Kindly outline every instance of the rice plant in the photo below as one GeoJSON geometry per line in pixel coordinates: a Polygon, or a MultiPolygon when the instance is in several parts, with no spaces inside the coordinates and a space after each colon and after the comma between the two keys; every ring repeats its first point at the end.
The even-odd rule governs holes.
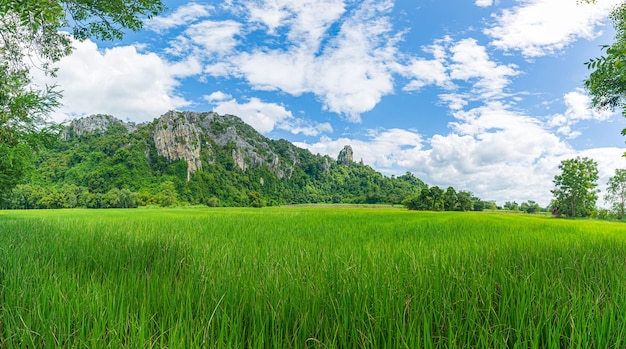
{"type": "Polygon", "coordinates": [[[623,275],[626,265],[626,230],[624,224],[581,220],[563,220],[537,216],[478,213],[411,212],[390,208],[379,209],[318,207],[314,208],[80,210],[36,211],[9,211],[0,213],[0,348],[78,347],[185,348],[417,348],[529,348],[575,347],[618,348],[626,346],[626,279],[623,275]]]}

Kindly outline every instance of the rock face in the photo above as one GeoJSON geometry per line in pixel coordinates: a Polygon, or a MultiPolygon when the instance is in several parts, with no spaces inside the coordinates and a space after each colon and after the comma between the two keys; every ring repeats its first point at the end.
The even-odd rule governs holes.
{"type": "Polygon", "coordinates": [[[170,111],[158,119],[155,123],[153,138],[158,155],[163,156],[172,161],[183,159],[188,163],[188,181],[193,172],[201,169],[204,161],[205,165],[213,163],[213,147],[230,149],[229,153],[236,167],[243,171],[253,168],[266,166],[280,178],[290,177],[294,167],[298,162],[295,151],[288,149],[289,161],[281,160],[280,156],[269,146],[268,140],[242,121],[238,117],[230,115],[221,115],[212,112],[208,113],[184,112],[170,111]],[[201,154],[208,154],[208,158],[201,159],[201,154]]]}
{"type": "Polygon", "coordinates": [[[126,123],[110,115],[97,114],[90,116],[72,120],[69,128],[64,131],[62,135],[63,139],[67,140],[71,133],[78,136],[89,134],[102,134],[107,132],[112,127],[116,125],[120,125],[126,128],[130,132],[134,132],[138,127],[135,123],[131,122],[126,123]]]}
{"type": "Polygon", "coordinates": [[[353,151],[350,145],[346,145],[340,152],[338,156],[337,161],[340,165],[347,167],[353,162],[353,151]]]}
{"type": "Polygon", "coordinates": [[[188,165],[187,174],[187,180],[189,181],[191,174],[197,170],[202,168],[202,163],[200,159],[201,143],[200,135],[202,134],[202,130],[197,125],[199,121],[193,113],[182,113],[171,111],[159,118],[156,125],[153,137],[155,145],[158,155],[163,156],[172,161],[182,159],[186,161],[188,165]]]}
{"type": "MultiPolygon", "coordinates": [[[[164,157],[169,161],[184,160],[187,164],[187,180],[189,181],[193,173],[213,164],[224,156],[230,156],[236,169],[244,171],[265,167],[275,174],[279,179],[290,178],[299,162],[299,149],[285,140],[273,141],[263,136],[236,116],[230,115],[222,115],[212,112],[203,113],[170,111],[150,123],[143,124],[127,123],[108,115],[94,115],[74,120],[63,132],[62,136],[66,141],[72,137],[90,134],[104,134],[113,127],[123,126],[130,133],[140,130],[150,130],[157,154],[164,157]]],[[[150,157],[151,144],[146,144],[146,157],[150,157]]],[[[323,169],[327,172],[330,166],[327,160],[323,169]]],[[[352,159],[351,148],[348,159],[352,159]]]]}

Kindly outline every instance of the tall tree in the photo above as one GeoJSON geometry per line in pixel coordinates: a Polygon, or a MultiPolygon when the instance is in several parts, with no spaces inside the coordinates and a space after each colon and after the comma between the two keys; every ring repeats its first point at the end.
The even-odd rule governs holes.
{"type": "Polygon", "coordinates": [[[454,187],[450,186],[449,186],[444,194],[444,210],[447,211],[456,211],[459,205],[459,199],[456,191],[454,187]]]}
{"type": "Polygon", "coordinates": [[[561,174],[555,176],[554,181],[555,189],[551,190],[554,196],[553,210],[559,215],[565,215],[571,217],[585,217],[590,215],[595,208],[598,190],[596,190],[598,177],[597,163],[593,160],[586,157],[576,157],[578,158],[564,160],[560,163],[559,167],[561,174]]]}
{"type": "Polygon", "coordinates": [[[474,210],[474,202],[472,199],[472,195],[470,192],[464,191],[460,191],[457,196],[458,196],[459,209],[463,211],[470,211],[474,210]]]}
{"type": "Polygon", "coordinates": [[[609,179],[607,189],[607,193],[605,197],[606,201],[612,204],[612,207],[619,219],[623,219],[625,215],[626,203],[626,169],[616,169],[614,176],[609,179]]]}
{"type": "Polygon", "coordinates": [[[141,29],[143,20],[159,13],[165,8],[160,0],[30,0],[26,1],[0,0],[0,158],[5,160],[0,162],[0,198],[15,184],[24,173],[23,162],[15,158],[23,153],[25,147],[29,153],[48,143],[57,128],[47,118],[50,112],[58,106],[61,95],[55,86],[37,86],[33,83],[30,71],[35,67],[51,77],[55,75],[54,63],[71,53],[71,36],[80,40],[92,37],[97,39],[110,40],[122,38],[125,29],[136,30],[141,29]],[[72,35],[63,31],[64,28],[72,28],[72,35]]]}

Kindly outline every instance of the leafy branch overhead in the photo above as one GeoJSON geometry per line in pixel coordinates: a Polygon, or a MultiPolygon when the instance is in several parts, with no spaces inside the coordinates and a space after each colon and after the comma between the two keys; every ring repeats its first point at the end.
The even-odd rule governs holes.
{"type": "Polygon", "coordinates": [[[82,0],[65,0],[61,1],[45,0],[30,0],[28,1],[3,1],[0,5],[0,10],[2,14],[13,13],[18,15],[22,25],[26,26],[33,32],[50,29],[72,28],[72,35],[79,40],[90,38],[105,40],[121,40],[126,29],[136,31],[142,28],[144,20],[152,17],[162,12],[165,8],[161,1],[155,0],[122,0],[104,1],[82,0]]]}
{"type": "Polygon", "coordinates": [[[37,86],[33,83],[31,73],[33,69],[41,70],[47,75],[54,77],[56,71],[53,64],[72,52],[72,36],[80,41],[89,38],[105,40],[121,39],[125,30],[141,30],[143,21],[163,11],[165,7],[160,0],[32,0],[25,1],[0,0],[0,160],[0,196],[11,188],[26,173],[26,168],[19,162],[6,160],[13,158],[16,153],[23,153],[22,147],[31,148],[26,153],[39,149],[58,131],[58,127],[49,122],[48,115],[60,105],[61,92],[54,86],[37,86]]]}
{"type": "MultiPolygon", "coordinates": [[[[616,31],[614,43],[610,45],[602,45],[601,50],[605,53],[602,56],[589,59],[585,64],[592,72],[585,81],[585,87],[591,96],[593,107],[603,110],[606,109],[613,110],[617,108],[623,108],[626,100],[626,3],[622,3],[616,6],[610,14],[610,18],[613,22],[616,31]]],[[[622,130],[624,136],[626,130],[622,130]]]]}

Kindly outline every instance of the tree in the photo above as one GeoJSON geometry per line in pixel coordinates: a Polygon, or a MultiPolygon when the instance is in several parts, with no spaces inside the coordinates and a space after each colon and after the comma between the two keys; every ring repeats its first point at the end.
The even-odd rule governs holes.
{"type": "Polygon", "coordinates": [[[598,197],[596,188],[597,186],[598,174],[597,163],[593,160],[586,157],[576,157],[578,158],[564,160],[560,163],[559,167],[561,174],[555,176],[554,181],[555,189],[551,190],[554,196],[553,208],[553,212],[558,215],[562,214],[571,217],[586,217],[592,214],[598,197]]]}
{"type": "MultiPolygon", "coordinates": [[[[612,21],[615,29],[615,42],[610,45],[604,45],[600,48],[604,51],[604,55],[589,60],[585,64],[592,72],[585,81],[585,87],[592,98],[592,106],[599,110],[613,110],[617,108],[623,108],[626,101],[626,2],[622,2],[613,9],[610,15],[612,21]]],[[[621,134],[626,136],[626,129],[623,129],[621,134]]],[[[626,116],[626,110],[622,110],[622,115],[626,116]]],[[[585,2],[595,2],[595,0],[585,0],[585,2]]]]}
{"type": "Polygon", "coordinates": [[[503,207],[505,210],[518,211],[519,209],[519,205],[514,201],[512,202],[506,201],[503,207]]]}
{"type": "Polygon", "coordinates": [[[618,218],[619,219],[623,219],[625,214],[626,202],[626,169],[616,169],[614,176],[609,178],[607,189],[607,193],[605,197],[606,201],[612,204],[612,207],[618,218]]]}
{"type": "Polygon", "coordinates": [[[161,183],[159,187],[159,193],[157,194],[158,200],[161,206],[171,206],[175,205],[178,201],[178,193],[175,186],[174,182],[170,181],[166,181],[161,183]]]}
{"type": "Polygon", "coordinates": [[[529,202],[523,202],[520,206],[520,210],[530,214],[534,213],[538,213],[541,209],[539,205],[539,204],[532,200],[527,201],[529,202]]]}
{"type": "Polygon", "coordinates": [[[470,211],[474,210],[474,203],[472,199],[472,195],[470,192],[464,191],[460,191],[458,194],[458,198],[459,206],[460,210],[465,211],[470,211]]]}
{"type": "Polygon", "coordinates": [[[0,200],[24,175],[25,166],[13,157],[25,147],[30,153],[48,144],[54,137],[58,127],[48,120],[47,115],[58,106],[61,95],[55,86],[38,87],[33,83],[30,71],[34,68],[39,69],[49,76],[54,76],[56,72],[53,64],[71,53],[71,35],[63,31],[64,28],[71,28],[73,37],[81,41],[91,37],[104,40],[121,39],[125,29],[136,30],[142,28],[142,21],[161,12],[165,8],[160,0],[42,0],[12,1],[0,0],[0,145],[0,158],[10,160],[0,163],[0,200]]]}
{"type": "Polygon", "coordinates": [[[32,151],[27,146],[23,145],[11,146],[5,143],[0,138],[0,203],[7,199],[12,188],[19,183],[20,179],[32,168],[32,151]]]}
{"type": "Polygon", "coordinates": [[[251,207],[260,208],[264,206],[261,195],[259,192],[255,191],[248,191],[248,196],[250,204],[251,207]]]}
{"type": "Polygon", "coordinates": [[[444,210],[449,211],[455,211],[457,208],[459,204],[459,199],[457,195],[457,193],[454,187],[450,186],[446,189],[444,196],[444,210]]]}

